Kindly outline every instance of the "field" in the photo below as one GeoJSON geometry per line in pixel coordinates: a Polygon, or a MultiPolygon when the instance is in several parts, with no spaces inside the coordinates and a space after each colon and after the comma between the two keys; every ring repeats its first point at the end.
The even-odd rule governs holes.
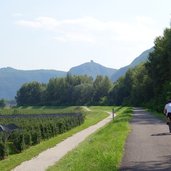
{"type": "MultiPolygon", "coordinates": [[[[29,148],[22,151],[21,153],[17,154],[9,155],[7,159],[0,161],[0,170],[7,171],[5,170],[10,170],[22,162],[30,159],[37,155],[41,152],[51,147],[52,147],[64,139],[72,135],[77,132],[86,128],[89,126],[94,124],[106,117],[108,116],[107,111],[109,112],[112,111],[112,107],[90,107],[91,111],[87,111],[84,109],[80,107],[62,107],[58,108],[52,107],[50,108],[44,107],[43,108],[39,108],[44,111],[41,113],[47,114],[48,114],[48,109],[52,113],[69,113],[78,112],[78,111],[84,114],[85,118],[85,119],[84,123],[62,134],[60,134],[49,139],[46,139],[40,142],[41,143],[30,147],[29,148]]],[[[31,111],[36,110],[37,114],[41,114],[38,108],[26,107],[28,108],[15,108],[15,111],[17,111],[16,110],[21,112],[21,114],[31,114],[30,110],[31,111]]],[[[8,112],[7,114],[11,114],[10,112],[14,110],[14,109],[7,109],[4,111],[8,112]]],[[[1,112],[5,113],[1,109],[1,112]]]]}

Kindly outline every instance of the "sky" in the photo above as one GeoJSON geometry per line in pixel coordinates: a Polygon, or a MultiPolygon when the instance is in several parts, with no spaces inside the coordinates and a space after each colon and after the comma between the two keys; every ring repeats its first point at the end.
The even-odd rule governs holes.
{"type": "Polygon", "coordinates": [[[37,69],[52,69],[64,71],[68,71],[70,68],[92,60],[107,67],[118,69],[129,64],[144,51],[154,46],[155,38],[162,35],[165,28],[170,27],[171,9],[171,0],[84,0],[0,0],[0,68],[5,67],[12,67],[18,69],[28,70],[37,69]]]}

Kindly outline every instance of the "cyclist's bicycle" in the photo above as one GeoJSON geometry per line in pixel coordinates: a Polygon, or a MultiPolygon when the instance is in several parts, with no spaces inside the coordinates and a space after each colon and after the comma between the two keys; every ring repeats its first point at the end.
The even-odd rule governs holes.
{"type": "Polygon", "coordinates": [[[167,124],[169,128],[170,134],[171,132],[171,113],[168,113],[167,120],[167,124]]]}

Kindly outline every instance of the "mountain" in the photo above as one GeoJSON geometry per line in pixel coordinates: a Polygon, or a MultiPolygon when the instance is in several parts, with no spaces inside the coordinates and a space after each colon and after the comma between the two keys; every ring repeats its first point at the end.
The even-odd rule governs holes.
{"type": "Polygon", "coordinates": [[[91,61],[80,65],[75,67],[73,67],[69,70],[69,74],[70,73],[73,75],[84,75],[93,76],[91,77],[96,78],[97,75],[108,76],[110,78],[116,71],[116,69],[108,68],[101,65],[97,63],[95,63],[92,59],[91,61]]]}
{"type": "MultiPolygon", "coordinates": [[[[42,70],[44,69],[38,70],[19,70],[12,68],[9,67],[5,68],[1,68],[0,71],[0,100],[1,98],[10,99],[14,99],[15,96],[17,91],[24,83],[33,81],[37,81],[43,83],[47,83],[50,78],[57,77],[62,77],[66,76],[67,72],[62,71],[50,70],[42,70]]],[[[153,48],[150,49],[145,51],[132,62],[131,64],[119,69],[119,70],[114,69],[105,67],[99,64],[92,61],[85,63],[82,64],[78,66],[72,67],[68,72],[72,74],[73,75],[85,75],[85,74],[93,77],[94,78],[98,75],[108,76],[108,77],[112,79],[112,81],[116,81],[119,77],[123,76],[129,68],[133,68],[134,67],[142,62],[146,61],[149,55],[149,53],[153,51],[153,48]]]]}
{"type": "Polygon", "coordinates": [[[1,81],[0,88],[0,98],[10,99],[14,99],[15,96],[17,91],[21,86],[23,84],[27,82],[36,81],[44,83],[47,83],[50,78],[55,77],[62,77],[66,75],[66,72],[53,70],[19,70],[12,68],[8,67],[6,68],[1,68],[0,71],[0,83],[1,81]]]}
{"type": "Polygon", "coordinates": [[[127,69],[133,68],[139,64],[143,62],[147,61],[148,58],[150,53],[155,49],[153,48],[151,48],[145,51],[132,61],[132,63],[126,66],[121,68],[114,73],[111,77],[111,80],[114,81],[115,81],[120,78],[120,77],[125,75],[125,73],[129,70],[127,69]]]}

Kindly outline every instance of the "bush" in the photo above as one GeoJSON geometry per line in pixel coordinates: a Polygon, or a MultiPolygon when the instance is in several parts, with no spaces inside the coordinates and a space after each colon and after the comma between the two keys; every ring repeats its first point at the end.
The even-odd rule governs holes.
{"type": "Polygon", "coordinates": [[[30,146],[32,144],[32,140],[31,133],[29,132],[25,132],[24,134],[24,138],[25,144],[26,146],[30,146]]]}
{"type": "MultiPolygon", "coordinates": [[[[20,127],[20,128],[12,132],[10,136],[8,138],[8,142],[10,142],[12,147],[11,151],[18,153],[29,147],[29,146],[37,144],[41,142],[41,140],[45,140],[67,131],[71,129],[76,126],[80,125],[84,120],[84,116],[81,114],[72,114],[68,115],[68,114],[55,117],[53,116],[48,116],[46,113],[46,116],[34,117],[26,115],[26,117],[17,117],[13,115],[11,116],[13,117],[7,117],[1,118],[1,123],[4,124],[13,123],[20,127]]],[[[0,144],[1,150],[1,158],[5,157],[7,153],[6,152],[7,149],[6,146],[2,146],[5,144],[0,144]]],[[[3,142],[7,140],[6,135],[3,131],[1,134],[0,132],[0,142],[2,141],[3,142]]]]}
{"type": "Polygon", "coordinates": [[[41,139],[41,135],[40,131],[34,131],[31,133],[32,141],[33,146],[34,145],[40,143],[41,139]]]}
{"type": "Polygon", "coordinates": [[[16,151],[19,152],[23,151],[26,147],[25,142],[24,136],[23,132],[19,131],[16,131],[13,135],[13,144],[15,148],[16,151]]]}
{"type": "Polygon", "coordinates": [[[0,142],[0,159],[5,159],[8,155],[8,150],[6,142],[0,142]]]}

